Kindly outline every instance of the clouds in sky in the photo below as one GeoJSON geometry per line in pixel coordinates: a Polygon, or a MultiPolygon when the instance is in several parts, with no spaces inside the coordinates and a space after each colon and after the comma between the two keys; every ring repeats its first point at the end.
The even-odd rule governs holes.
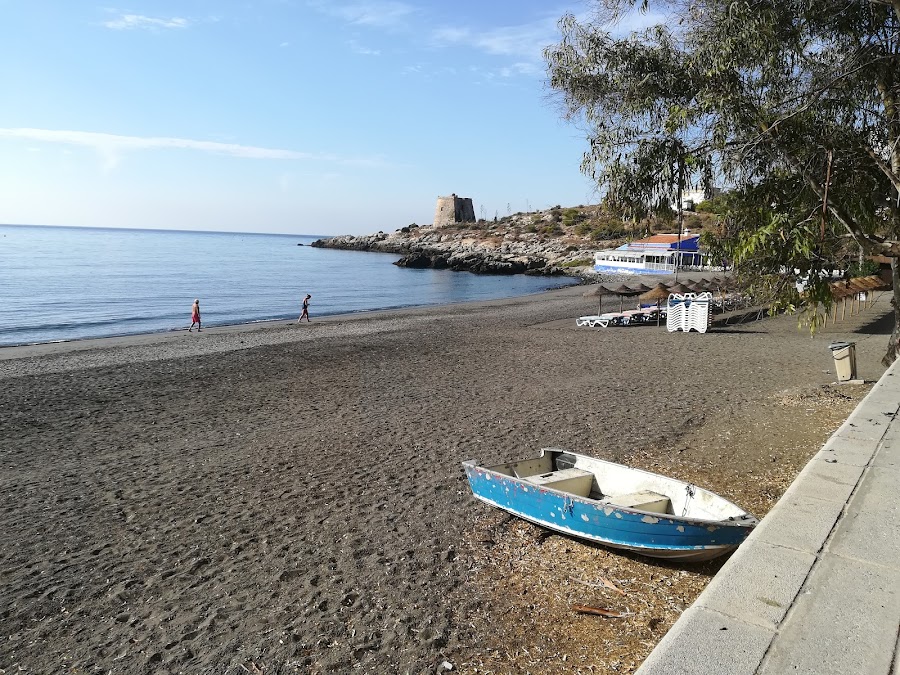
{"type": "Polygon", "coordinates": [[[135,14],[127,14],[123,13],[113,19],[103,22],[103,26],[110,29],[119,30],[150,29],[148,30],[171,29],[181,29],[186,28],[190,25],[190,21],[184,18],[179,17],[165,18],[158,18],[135,14]]]}
{"type": "Polygon", "coordinates": [[[417,8],[410,4],[392,0],[373,0],[362,2],[355,2],[338,4],[327,0],[314,0],[308,3],[313,8],[323,13],[340,19],[352,25],[376,27],[381,28],[396,28],[405,26],[408,20],[419,12],[417,8]]]}
{"type": "Polygon", "coordinates": [[[373,49],[369,48],[362,45],[356,40],[351,40],[347,43],[353,52],[358,54],[370,56],[377,56],[381,54],[381,50],[373,49]]]}
{"type": "Polygon", "coordinates": [[[0,128],[0,139],[9,138],[86,147],[93,149],[103,158],[104,169],[110,170],[116,167],[122,154],[131,151],[176,149],[197,151],[248,159],[291,160],[319,160],[361,166],[378,166],[382,164],[377,160],[358,158],[342,158],[338,156],[234,144],[165,137],[140,137],[91,132],[21,128],[0,128]]]}
{"type": "Polygon", "coordinates": [[[491,55],[522,57],[532,60],[540,60],[543,47],[559,40],[558,31],[556,27],[557,17],[514,26],[506,26],[479,32],[464,28],[455,27],[436,29],[433,34],[434,42],[443,45],[465,45],[491,55]]]}
{"type": "MultiPolygon", "coordinates": [[[[482,31],[458,25],[433,28],[435,17],[429,16],[429,11],[412,4],[393,0],[368,0],[341,3],[330,0],[308,0],[308,6],[323,14],[340,20],[351,26],[394,31],[400,30],[425,36],[430,47],[467,47],[478,53],[493,56],[516,58],[516,62],[497,72],[502,75],[522,74],[532,76],[543,72],[541,61],[543,47],[558,40],[557,15],[547,16],[530,23],[500,27],[482,31]]],[[[364,48],[354,40],[348,43],[354,52],[376,56],[381,50],[364,48]]]]}
{"type": "MultiPolygon", "coordinates": [[[[486,78],[539,77],[544,76],[543,50],[546,46],[557,43],[560,38],[557,23],[565,8],[543,13],[530,21],[481,29],[465,24],[441,24],[431,10],[398,0],[359,0],[347,2],[336,2],[332,0],[308,0],[308,6],[323,14],[340,20],[351,26],[422,35],[431,48],[466,48],[474,53],[493,58],[492,64],[484,63],[478,70],[486,78]]],[[[609,29],[617,35],[622,35],[664,22],[666,18],[656,13],[633,10],[609,29]]],[[[354,39],[348,42],[353,52],[369,55],[379,55],[381,50],[362,46],[354,39]]],[[[588,15],[579,13],[579,20],[588,21],[588,15]]],[[[413,72],[417,67],[408,67],[405,72],[413,72]]]]}

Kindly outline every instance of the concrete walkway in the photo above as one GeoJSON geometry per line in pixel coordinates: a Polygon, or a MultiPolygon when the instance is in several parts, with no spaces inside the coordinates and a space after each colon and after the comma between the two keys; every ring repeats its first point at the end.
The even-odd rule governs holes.
{"type": "Polygon", "coordinates": [[[900,675],[900,383],[900,359],[888,369],[849,418],[802,471],[790,488],[694,603],[688,608],[639,669],[638,675],[722,674],[900,675]]]}

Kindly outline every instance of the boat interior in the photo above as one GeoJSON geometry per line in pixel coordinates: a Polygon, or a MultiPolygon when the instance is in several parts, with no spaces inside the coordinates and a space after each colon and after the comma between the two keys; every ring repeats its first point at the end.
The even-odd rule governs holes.
{"type": "Polygon", "coordinates": [[[646,512],[716,520],[741,517],[746,513],[735,505],[709,491],[672,478],[558,449],[544,449],[538,457],[486,467],[491,470],[532,484],[619,507],[646,512]]]}

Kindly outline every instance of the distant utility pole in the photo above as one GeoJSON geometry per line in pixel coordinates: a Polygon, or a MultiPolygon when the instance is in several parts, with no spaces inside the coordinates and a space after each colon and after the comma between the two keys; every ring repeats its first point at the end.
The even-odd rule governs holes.
{"type": "Polygon", "coordinates": [[[529,212],[529,214],[532,210],[532,208],[529,200],[526,200],[527,212],[529,212]]]}
{"type": "Polygon", "coordinates": [[[507,209],[508,215],[511,215],[511,205],[509,202],[507,205],[507,209]]]}

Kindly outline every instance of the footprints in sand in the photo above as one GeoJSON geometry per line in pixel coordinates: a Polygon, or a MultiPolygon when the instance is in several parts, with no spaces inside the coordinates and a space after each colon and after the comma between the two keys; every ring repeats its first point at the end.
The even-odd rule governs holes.
{"type": "MultiPolygon", "coordinates": [[[[28,518],[43,528],[39,548],[0,553],[0,618],[14,638],[5,642],[0,657],[11,653],[32,672],[46,672],[47,663],[106,672],[241,672],[237,661],[263,663],[271,670],[291,663],[298,672],[423,672],[451,638],[451,620],[442,613],[448,583],[460,576],[448,552],[457,538],[442,517],[457,497],[439,489],[445,481],[409,460],[409,449],[382,442],[377,448],[365,434],[353,434],[351,446],[311,456],[312,448],[339,448],[322,428],[302,441],[278,428],[267,434],[244,425],[238,438],[227,429],[210,431],[201,447],[150,442],[112,444],[93,458],[83,449],[64,471],[35,487],[17,492],[17,514],[21,513],[20,540],[28,542],[28,518]],[[27,644],[47,645],[44,655],[28,656],[27,644]]],[[[391,435],[390,423],[382,422],[376,432],[391,435]]],[[[169,431],[153,428],[155,436],[169,431]]]]}

